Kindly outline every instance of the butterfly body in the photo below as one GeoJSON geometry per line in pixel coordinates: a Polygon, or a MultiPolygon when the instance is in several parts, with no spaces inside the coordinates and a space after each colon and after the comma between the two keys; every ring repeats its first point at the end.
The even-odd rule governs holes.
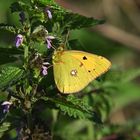
{"type": "Polygon", "coordinates": [[[81,51],[72,50],[68,50],[66,51],[60,48],[59,49],[55,51],[52,60],[53,58],[53,67],[55,83],[56,83],[57,87],[61,93],[63,93],[68,94],[77,92],[81,90],[87,86],[90,82],[99,76],[107,71],[110,67],[111,63],[105,58],[101,56],[96,55],[89,53],[81,51]]]}

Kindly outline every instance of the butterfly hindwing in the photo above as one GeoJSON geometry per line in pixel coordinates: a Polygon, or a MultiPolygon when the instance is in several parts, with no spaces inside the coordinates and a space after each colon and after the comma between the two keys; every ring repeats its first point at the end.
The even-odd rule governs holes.
{"type": "MultiPolygon", "coordinates": [[[[63,93],[73,93],[77,92],[81,90],[86,86],[87,86],[89,82],[90,82],[97,77],[109,69],[110,65],[110,62],[106,59],[103,57],[88,53],[80,51],[63,51],[63,52],[59,57],[59,61],[53,64],[55,82],[59,90],[63,93]]],[[[56,54],[57,56],[57,53],[56,54]]]]}
{"type": "Polygon", "coordinates": [[[56,84],[59,90],[63,93],[71,93],[76,92],[82,89],[80,88],[83,87],[88,84],[91,78],[91,76],[86,74],[86,70],[85,67],[81,67],[80,69],[81,62],[75,58],[70,55],[66,55],[68,54],[61,56],[62,60],[62,62],[55,64],[53,68],[54,70],[54,75],[56,84]]]}
{"type": "Polygon", "coordinates": [[[84,67],[85,67],[88,74],[92,75],[92,79],[90,80],[92,80],[98,77],[102,74],[106,72],[110,67],[111,65],[110,61],[105,58],[104,57],[89,53],[81,51],[71,51],[71,55],[76,58],[81,62],[82,62],[84,67]]]}

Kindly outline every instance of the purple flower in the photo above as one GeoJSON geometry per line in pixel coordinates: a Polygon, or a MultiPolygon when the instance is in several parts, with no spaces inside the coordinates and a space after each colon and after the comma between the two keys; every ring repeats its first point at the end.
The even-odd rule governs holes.
{"type": "Polygon", "coordinates": [[[48,70],[47,72],[48,68],[46,65],[49,65],[51,63],[45,62],[44,62],[42,66],[42,73],[44,76],[48,74],[48,70]]]}
{"type": "Polygon", "coordinates": [[[48,69],[46,66],[42,66],[42,73],[44,76],[48,74],[47,68],[48,69]]]}
{"type": "Polygon", "coordinates": [[[54,39],[56,38],[53,36],[47,36],[46,39],[47,47],[49,50],[52,46],[51,41],[52,43],[53,38],[54,39]]]}
{"type": "Polygon", "coordinates": [[[1,105],[3,106],[3,113],[7,113],[8,112],[10,107],[12,103],[8,101],[4,101],[1,105]]]}
{"type": "Polygon", "coordinates": [[[23,40],[23,36],[20,34],[18,34],[15,39],[15,46],[18,48],[21,44],[22,46],[23,40]]]}
{"type": "Polygon", "coordinates": [[[49,19],[52,19],[52,14],[48,7],[45,9],[45,11],[47,14],[49,19]]]}
{"type": "Polygon", "coordinates": [[[26,19],[25,16],[25,14],[22,10],[19,14],[20,20],[19,21],[23,24],[26,19]]]}

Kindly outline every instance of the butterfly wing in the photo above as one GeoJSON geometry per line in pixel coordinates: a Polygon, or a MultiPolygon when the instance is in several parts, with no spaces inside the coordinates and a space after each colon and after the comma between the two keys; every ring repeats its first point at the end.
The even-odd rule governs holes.
{"type": "Polygon", "coordinates": [[[104,57],[97,55],[81,51],[69,51],[71,52],[71,56],[76,58],[77,59],[81,62],[82,62],[83,66],[86,68],[86,72],[92,76],[92,77],[91,81],[98,77],[107,71],[108,71],[111,65],[111,62],[107,59],[104,57]]]}
{"type": "MultiPolygon", "coordinates": [[[[96,55],[80,51],[63,51],[63,52],[60,56],[59,54],[59,59],[58,61],[53,63],[54,76],[55,82],[60,92],[65,93],[73,93],[77,92],[81,90],[85,87],[94,79],[102,74],[108,70],[111,64],[106,58],[96,55]]],[[[56,55],[57,57],[57,52],[56,55]]]]}

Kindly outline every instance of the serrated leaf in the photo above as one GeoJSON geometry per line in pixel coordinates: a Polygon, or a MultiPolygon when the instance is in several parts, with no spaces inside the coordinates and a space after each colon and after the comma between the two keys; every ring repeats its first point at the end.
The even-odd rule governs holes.
{"type": "Polygon", "coordinates": [[[86,17],[82,15],[76,14],[78,13],[73,13],[65,10],[62,8],[60,7],[56,9],[52,9],[54,10],[53,12],[53,16],[56,21],[59,22],[62,30],[62,33],[67,33],[68,30],[71,30],[84,28],[94,26],[100,24],[102,24],[106,21],[102,20],[95,19],[91,17],[86,17]]]}
{"type": "Polygon", "coordinates": [[[86,97],[84,98],[80,98],[80,99],[73,95],[69,95],[68,97],[67,95],[67,101],[70,102],[76,106],[78,106],[83,110],[88,113],[84,115],[88,118],[88,119],[93,121],[97,123],[102,123],[101,119],[97,113],[93,111],[92,106],[90,106],[87,98],[86,97]]]}
{"type": "Polygon", "coordinates": [[[7,130],[9,130],[9,129],[11,125],[9,122],[5,122],[1,124],[0,127],[0,139],[2,137],[7,130]]]}
{"type": "Polygon", "coordinates": [[[66,12],[64,16],[64,21],[65,23],[64,27],[65,29],[69,29],[70,30],[83,28],[93,26],[104,23],[104,20],[100,20],[92,18],[93,17],[89,18],[91,17],[86,17],[78,14],[66,12]]]}
{"type": "Polygon", "coordinates": [[[90,106],[89,105],[87,101],[88,100],[84,100],[87,98],[84,98],[80,99],[72,95],[68,95],[70,96],[66,96],[68,97],[66,98],[68,102],[70,102],[75,105],[77,106],[78,105],[79,106],[84,110],[88,112],[88,111],[92,111],[92,107],[90,106]]]}
{"type": "Polygon", "coordinates": [[[57,104],[57,107],[59,107],[61,111],[65,114],[67,114],[71,117],[83,119],[87,119],[86,118],[85,112],[81,111],[82,110],[75,108],[77,107],[69,107],[71,106],[64,104],[66,105],[61,104],[57,104]]]}
{"type": "MultiPolygon", "coordinates": [[[[97,123],[102,123],[101,120],[96,113],[92,111],[90,106],[86,107],[88,106],[84,107],[86,106],[82,105],[84,103],[81,103],[78,101],[77,103],[73,104],[73,103],[62,98],[51,98],[43,97],[42,99],[46,100],[46,101],[48,100],[54,102],[59,109],[65,114],[69,115],[71,117],[82,119],[88,119],[97,123]]],[[[74,103],[76,101],[75,99],[74,103]]],[[[82,100],[80,101],[82,102],[82,100]]]]}
{"type": "MultiPolygon", "coordinates": [[[[71,11],[66,10],[60,6],[54,3],[52,4],[51,4],[50,8],[52,12],[53,18],[55,19],[55,23],[57,23],[57,21],[60,25],[61,29],[61,33],[67,33],[68,30],[71,30],[84,28],[97,25],[99,24],[103,24],[104,22],[104,20],[100,20],[92,18],[93,17],[86,17],[82,15],[76,13],[72,13],[71,11]]],[[[47,28],[47,25],[46,26],[47,28]]]]}
{"type": "Polygon", "coordinates": [[[15,26],[10,25],[2,23],[0,25],[0,29],[6,30],[12,32],[12,33],[16,33],[16,29],[17,30],[15,26]]]}
{"type": "Polygon", "coordinates": [[[17,67],[11,66],[6,66],[2,68],[1,67],[0,74],[0,89],[5,88],[3,87],[9,86],[18,81],[22,76],[24,72],[25,71],[17,67]]]}

